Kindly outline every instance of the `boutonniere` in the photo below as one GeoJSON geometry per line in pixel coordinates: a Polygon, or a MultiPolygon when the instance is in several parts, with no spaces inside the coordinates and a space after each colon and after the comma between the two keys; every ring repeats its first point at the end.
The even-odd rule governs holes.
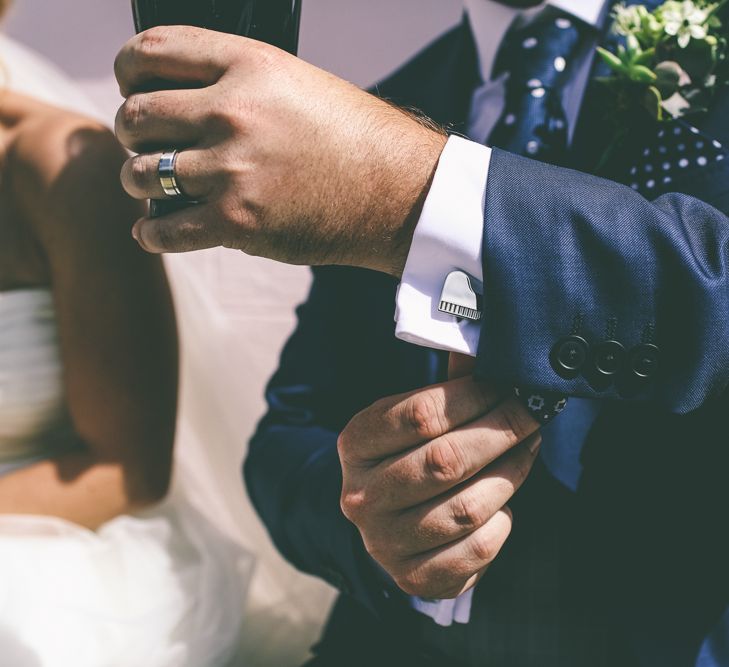
{"type": "Polygon", "coordinates": [[[712,94],[720,87],[729,83],[728,35],[722,21],[729,6],[729,0],[668,0],[652,12],[642,5],[625,6],[619,3],[613,10],[613,33],[623,38],[615,53],[599,47],[599,55],[610,69],[610,74],[598,80],[608,88],[613,105],[609,112],[621,138],[640,116],[660,123],[707,110],[712,94]]]}

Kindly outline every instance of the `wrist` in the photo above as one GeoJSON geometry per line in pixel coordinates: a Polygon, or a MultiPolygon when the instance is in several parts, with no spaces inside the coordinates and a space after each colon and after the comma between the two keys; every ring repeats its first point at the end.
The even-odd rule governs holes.
{"type": "Polygon", "coordinates": [[[398,109],[393,109],[399,116],[398,121],[389,127],[388,135],[383,143],[384,154],[374,157],[379,172],[374,179],[373,187],[369,189],[370,204],[365,225],[370,231],[366,236],[366,244],[361,249],[358,264],[362,267],[382,272],[401,279],[415,231],[422,213],[441,155],[448,140],[447,134],[429,121],[420,119],[398,109]]]}
{"type": "Polygon", "coordinates": [[[404,186],[406,190],[403,194],[402,207],[395,215],[395,230],[389,256],[389,267],[380,269],[399,279],[402,277],[417,225],[422,215],[423,208],[431,188],[440,157],[445,147],[448,138],[446,134],[428,129],[429,137],[424,137],[424,141],[414,149],[411,162],[412,170],[404,186]]]}

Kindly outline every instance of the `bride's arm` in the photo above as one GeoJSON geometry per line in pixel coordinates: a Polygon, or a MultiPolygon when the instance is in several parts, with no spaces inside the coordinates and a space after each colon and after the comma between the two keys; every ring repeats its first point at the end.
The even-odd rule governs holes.
{"type": "Polygon", "coordinates": [[[32,226],[48,262],[58,320],[68,404],[74,427],[86,450],[30,466],[0,479],[0,513],[29,513],[59,516],[94,529],[111,518],[162,499],[169,487],[177,397],[177,339],[169,291],[160,260],[141,251],[131,237],[129,229],[142,212],[121,190],[118,175],[125,156],[110,133],[79,117],[65,116],[43,121],[23,133],[9,159],[8,170],[23,213],[32,226]]]}

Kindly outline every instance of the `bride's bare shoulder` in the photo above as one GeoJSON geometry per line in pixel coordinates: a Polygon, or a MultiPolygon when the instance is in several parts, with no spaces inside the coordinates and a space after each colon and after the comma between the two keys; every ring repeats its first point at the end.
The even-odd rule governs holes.
{"type": "Polygon", "coordinates": [[[110,130],[97,121],[79,114],[50,106],[22,96],[14,96],[12,100],[0,104],[0,123],[7,128],[5,176],[20,207],[31,223],[46,225],[55,221],[66,211],[72,209],[82,216],[85,208],[88,212],[94,209],[113,207],[116,199],[120,204],[126,200],[119,183],[119,171],[127,156],[110,130]]]}

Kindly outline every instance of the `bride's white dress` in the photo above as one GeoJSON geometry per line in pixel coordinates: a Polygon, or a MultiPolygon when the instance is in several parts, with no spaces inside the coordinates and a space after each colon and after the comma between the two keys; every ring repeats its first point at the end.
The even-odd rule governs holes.
{"type": "MultiPolygon", "coordinates": [[[[250,579],[250,553],[256,554],[255,571],[248,594],[239,653],[232,663],[238,667],[294,667],[305,662],[309,647],[316,642],[335,592],[320,581],[299,574],[278,555],[244,491],[240,471],[245,445],[265,407],[262,387],[276,366],[279,349],[294,326],[293,306],[305,298],[309,279],[307,271],[268,262],[221,248],[198,253],[166,256],[165,261],[174,295],[182,346],[181,365],[181,397],[176,448],[175,489],[215,527],[212,542],[223,540],[222,531],[247,552],[240,554],[243,573],[227,583],[232,590],[244,591],[250,579]]],[[[95,118],[112,125],[113,115],[106,117],[56,66],[20,44],[0,34],[0,89],[10,89],[95,118]]],[[[12,642],[0,619],[0,667],[23,667],[46,663],[5,660],[12,642]]],[[[214,594],[212,584],[199,583],[200,589],[211,591],[200,603],[201,615],[214,594]]],[[[150,660],[126,662],[122,653],[119,664],[129,667],[155,665],[150,660]]],[[[78,662],[79,652],[68,665],[103,667],[109,663],[78,662]]],[[[226,642],[225,626],[220,626],[218,639],[226,642]]],[[[5,606],[0,592],[0,615],[5,606]]],[[[39,544],[36,555],[47,548],[39,544]]],[[[195,644],[202,648],[207,640],[195,644]]],[[[177,547],[170,543],[171,554],[177,547]]]]}
{"type": "MultiPolygon", "coordinates": [[[[142,515],[119,517],[95,533],[63,520],[48,517],[0,515],[0,664],[9,667],[201,667],[226,665],[236,649],[243,612],[250,560],[178,494],[163,505],[142,515]]],[[[66,409],[52,296],[48,290],[34,289],[0,293],[0,477],[29,464],[78,446],[66,409]]]]}

